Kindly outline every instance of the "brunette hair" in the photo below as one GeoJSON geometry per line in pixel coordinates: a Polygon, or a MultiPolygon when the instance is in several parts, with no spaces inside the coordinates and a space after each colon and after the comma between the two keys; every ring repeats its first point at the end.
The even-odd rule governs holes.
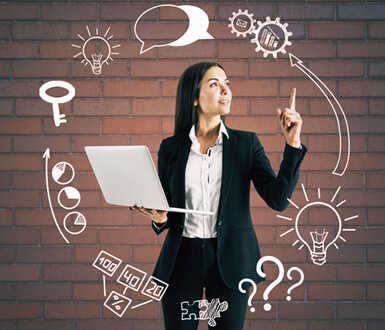
{"type": "Polygon", "coordinates": [[[189,67],[184,71],[180,78],[177,89],[175,113],[175,127],[174,134],[176,135],[190,130],[193,125],[197,124],[198,120],[198,116],[196,108],[193,101],[199,99],[200,89],[199,84],[206,73],[211,67],[218,67],[224,70],[220,64],[213,62],[200,62],[189,67]]]}

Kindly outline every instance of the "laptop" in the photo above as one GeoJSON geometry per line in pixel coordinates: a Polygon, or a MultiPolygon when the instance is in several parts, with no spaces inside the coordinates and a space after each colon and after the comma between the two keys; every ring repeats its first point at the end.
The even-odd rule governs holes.
{"type": "Polygon", "coordinates": [[[145,146],[86,146],[85,150],[105,199],[110,204],[126,206],[135,206],[172,212],[197,214],[206,215],[213,215],[213,212],[170,207],[168,203],[154,165],[149,149],[145,146]]]}

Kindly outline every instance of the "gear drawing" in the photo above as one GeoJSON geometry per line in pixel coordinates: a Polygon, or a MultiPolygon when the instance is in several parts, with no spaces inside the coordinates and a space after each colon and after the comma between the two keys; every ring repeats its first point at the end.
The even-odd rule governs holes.
{"type": "Polygon", "coordinates": [[[292,37],[292,32],[288,32],[287,29],[288,23],[282,24],[280,23],[280,19],[278,16],[273,22],[268,15],[265,22],[258,21],[258,28],[252,31],[256,37],[250,41],[257,44],[255,51],[257,52],[261,50],[264,52],[263,56],[266,57],[271,53],[275,59],[277,55],[280,51],[284,55],[286,52],[285,47],[293,44],[288,40],[291,35],[292,37]],[[281,39],[280,37],[276,34],[281,34],[281,39]],[[275,31],[271,28],[274,27],[275,31]]]}
{"type": "Polygon", "coordinates": [[[229,18],[229,19],[231,23],[227,25],[232,28],[231,34],[232,33],[236,33],[238,38],[241,34],[241,36],[246,37],[246,34],[251,34],[255,27],[254,24],[256,21],[253,17],[253,13],[248,14],[248,9],[243,12],[240,8],[237,13],[234,12],[232,13],[233,17],[229,18]],[[244,31],[241,31],[235,27],[238,26],[244,29],[244,31]],[[244,16],[244,19],[241,19],[240,16],[244,16]],[[250,24],[249,28],[246,27],[250,24]],[[247,18],[249,22],[245,20],[247,18]]]}

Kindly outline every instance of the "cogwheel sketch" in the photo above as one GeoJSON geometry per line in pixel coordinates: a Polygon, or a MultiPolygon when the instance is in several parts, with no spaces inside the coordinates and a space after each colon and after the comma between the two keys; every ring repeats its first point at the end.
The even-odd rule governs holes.
{"type": "Polygon", "coordinates": [[[250,41],[257,44],[255,51],[257,52],[261,50],[264,52],[263,56],[266,57],[271,53],[275,59],[277,55],[280,51],[283,55],[286,53],[285,46],[290,46],[293,44],[289,41],[289,37],[292,36],[292,32],[288,32],[287,29],[288,23],[282,24],[280,23],[280,19],[278,16],[273,22],[268,15],[265,22],[257,21],[258,28],[251,31],[255,34],[255,38],[250,41]]]}
{"type": "Polygon", "coordinates": [[[230,22],[231,22],[228,26],[232,29],[231,33],[236,33],[238,38],[240,36],[246,37],[246,34],[251,34],[255,27],[254,24],[256,21],[253,17],[253,13],[248,14],[248,9],[243,12],[240,8],[237,13],[234,12],[232,13],[233,17],[229,18],[230,22]]]}

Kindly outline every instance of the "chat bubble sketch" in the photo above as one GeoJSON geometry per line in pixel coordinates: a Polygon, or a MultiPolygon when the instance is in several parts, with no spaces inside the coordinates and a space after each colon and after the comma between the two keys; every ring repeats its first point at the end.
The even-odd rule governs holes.
{"type": "Polygon", "coordinates": [[[140,55],[144,53],[155,47],[163,47],[167,46],[178,47],[185,46],[193,43],[199,40],[214,39],[207,31],[209,26],[209,20],[208,16],[205,11],[204,11],[198,7],[189,5],[184,5],[178,6],[170,4],[165,4],[152,7],[141,14],[136,21],[134,27],[134,32],[137,38],[142,44],[140,51],[140,55]],[[187,14],[189,21],[189,25],[185,33],[178,39],[170,43],[153,45],[147,47],[146,43],[142,39],[138,34],[137,29],[138,24],[141,18],[147,13],[153,10],[156,10],[161,7],[168,7],[177,8],[183,11],[187,14]]]}
{"type": "Polygon", "coordinates": [[[62,123],[66,123],[65,114],[60,114],[59,104],[66,103],[70,101],[74,98],[75,94],[75,89],[70,83],[63,81],[51,81],[42,85],[39,90],[39,95],[44,101],[52,104],[53,108],[53,116],[54,122],[56,127],[59,127],[62,123]],[[68,93],[61,97],[54,97],[47,94],[47,90],[56,87],[67,89],[68,93]]]}

